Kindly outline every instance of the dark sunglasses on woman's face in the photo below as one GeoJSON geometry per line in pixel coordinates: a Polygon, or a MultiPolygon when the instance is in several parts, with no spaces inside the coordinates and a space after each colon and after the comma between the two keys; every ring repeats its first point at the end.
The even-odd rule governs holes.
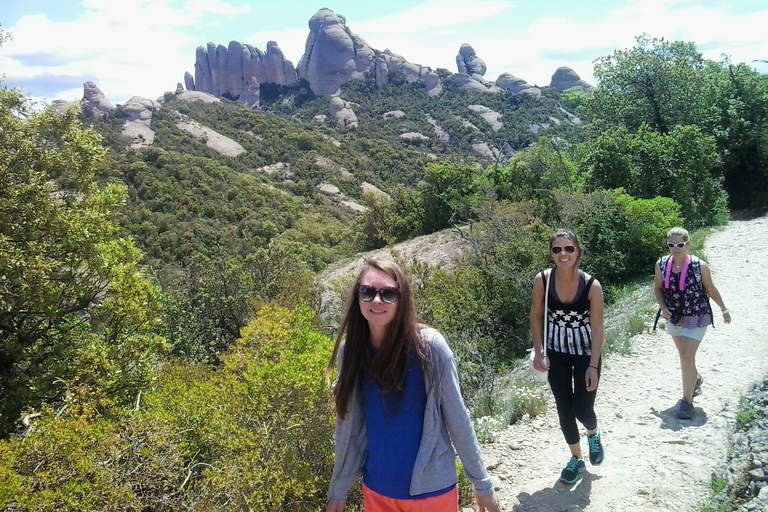
{"type": "Polygon", "coordinates": [[[555,246],[551,248],[551,252],[554,254],[559,254],[564,250],[565,252],[570,254],[575,252],[575,246],[570,245],[562,247],[556,246],[555,246]]]}
{"type": "Polygon", "coordinates": [[[371,286],[359,285],[357,288],[359,299],[364,302],[370,302],[374,300],[377,294],[379,296],[381,301],[385,303],[391,304],[397,301],[399,297],[400,291],[397,287],[384,287],[380,289],[371,286]]]}
{"type": "Polygon", "coordinates": [[[686,241],[684,242],[677,243],[667,242],[667,245],[670,250],[671,249],[676,247],[682,249],[688,242],[686,241]]]}

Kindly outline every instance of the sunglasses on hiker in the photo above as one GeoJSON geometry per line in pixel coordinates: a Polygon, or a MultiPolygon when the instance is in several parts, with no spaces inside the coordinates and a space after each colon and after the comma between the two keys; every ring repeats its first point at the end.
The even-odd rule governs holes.
{"type": "Polygon", "coordinates": [[[551,252],[554,254],[560,254],[563,250],[567,253],[570,254],[574,253],[576,249],[575,246],[569,245],[567,246],[562,247],[558,246],[555,246],[551,248],[551,252]]]}
{"type": "Polygon", "coordinates": [[[677,243],[667,242],[667,247],[670,249],[675,248],[679,248],[681,249],[685,247],[685,246],[688,242],[686,241],[684,242],[677,243]]]}
{"type": "Polygon", "coordinates": [[[380,289],[371,286],[359,285],[357,289],[359,299],[363,302],[372,302],[378,294],[381,301],[388,304],[392,304],[398,300],[401,291],[395,287],[384,287],[380,289]]]}

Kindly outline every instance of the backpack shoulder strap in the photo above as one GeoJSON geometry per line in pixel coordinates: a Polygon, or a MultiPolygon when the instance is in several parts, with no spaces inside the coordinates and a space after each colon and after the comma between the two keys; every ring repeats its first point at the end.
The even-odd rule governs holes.
{"type": "Polygon", "coordinates": [[[703,289],[701,273],[700,259],[698,257],[691,255],[691,267],[693,271],[697,283],[702,291],[704,291],[703,289]]]}

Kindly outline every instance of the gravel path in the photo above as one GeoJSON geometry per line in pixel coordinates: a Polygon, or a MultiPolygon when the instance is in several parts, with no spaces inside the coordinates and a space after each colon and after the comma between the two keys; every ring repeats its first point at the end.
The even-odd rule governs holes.
{"type": "Polygon", "coordinates": [[[768,279],[763,263],[765,236],[768,232],[768,216],[749,220],[733,220],[726,228],[710,235],[703,258],[710,264],[714,281],[732,314],[733,322],[728,325],[723,324],[721,315],[715,314],[715,329],[709,329],[698,351],[697,366],[705,380],[702,394],[695,402],[696,413],[692,420],[681,421],[676,418],[673,408],[681,393],[679,363],[673,343],[664,330],[638,335],[633,340],[633,354],[629,356],[612,355],[606,358],[596,406],[606,452],[606,461],[600,466],[588,468],[582,479],[571,487],[556,481],[569,455],[558,425],[552,401],[545,415],[509,427],[499,434],[495,442],[483,446],[485,460],[498,484],[499,497],[504,511],[589,512],[697,512],[709,497],[711,475],[727,459],[729,439],[740,400],[754,382],[762,380],[768,372],[768,345],[765,332],[768,325],[768,279]]]}

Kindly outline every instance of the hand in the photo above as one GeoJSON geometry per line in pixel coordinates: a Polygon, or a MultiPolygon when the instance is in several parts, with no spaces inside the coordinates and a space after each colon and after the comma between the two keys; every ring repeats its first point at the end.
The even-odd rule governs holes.
{"type": "Polygon", "coordinates": [[[586,387],[589,392],[596,390],[598,386],[599,379],[597,369],[591,366],[587,370],[585,375],[586,387]]]}
{"type": "Polygon", "coordinates": [[[326,507],[325,512],[344,512],[346,505],[346,499],[339,499],[335,500],[329,500],[329,501],[326,507]]]}
{"type": "Polygon", "coordinates": [[[475,499],[479,512],[501,512],[501,510],[499,502],[495,492],[483,496],[479,495],[475,491],[475,499]]]}
{"type": "Polygon", "coordinates": [[[731,322],[731,316],[729,312],[729,311],[726,310],[722,312],[723,316],[723,322],[727,324],[731,322]]]}
{"type": "Polygon", "coordinates": [[[533,364],[535,369],[539,371],[549,371],[549,361],[547,357],[540,352],[535,354],[533,364]]]}
{"type": "Polygon", "coordinates": [[[663,308],[662,310],[661,308],[661,315],[664,319],[668,320],[671,319],[671,315],[672,316],[670,312],[667,308],[663,308]]]}

